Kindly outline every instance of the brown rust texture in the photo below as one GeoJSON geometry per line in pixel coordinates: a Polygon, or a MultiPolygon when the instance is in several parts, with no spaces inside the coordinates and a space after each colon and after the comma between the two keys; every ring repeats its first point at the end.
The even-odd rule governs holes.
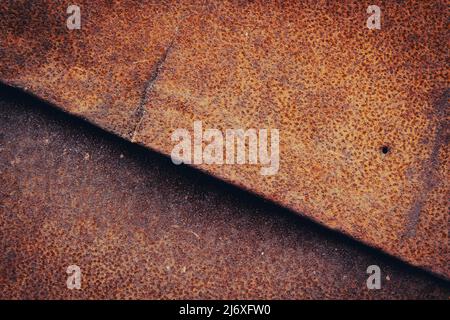
{"type": "Polygon", "coordinates": [[[0,86],[0,258],[0,299],[106,299],[125,298],[178,299],[182,298],[303,299],[449,299],[450,289],[449,283],[299,217],[284,209],[189,168],[175,167],[168,158],[125,141],[49,107],[16,91],[5,92],[0,86]],[[367,290],[366,285],[366,267],[373,264],[380,266],[382,274],[381,290],[367,290]],[[66,289],[66,267],[77,264],[82,271],[81,290],[66,289]]]}
{"type": "Polygon", "coordinates": [[[329,227],[445,277],[449,278],[449,216],[448,83],[447,64],[448,56],[447,1],[380,1],[382,16],[382,30],[366,29],[367,8],[373,1],[350,1],[211,1],[151,2],[129,1],[77,1],[82,11],[82,29],[69,31],[65,25],[67,1],[3,1],[0,5],[0,80],[29,91],[65,110],[132,141],[166,154],[172,151],[171,133],[177,128],[192,128],[193,120],[201,120],[206,128],[277,128],[280,132],[280,172],[273,176],[261,176],[257,165],[196,165],[200,169],[280,204],[329,227]],[[386,154],[381,151],[384,145],[389,148],[386,154]]]}

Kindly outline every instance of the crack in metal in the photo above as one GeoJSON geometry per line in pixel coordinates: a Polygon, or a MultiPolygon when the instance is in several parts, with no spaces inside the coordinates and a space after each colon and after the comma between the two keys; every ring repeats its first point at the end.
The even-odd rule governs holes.
{"type": "Polygon", "coordinates": [[[130,136],[131,142],[135,142],[136,134],[140,127],[142,121],[144,117],[146,110],[146,105],[148,101],[150,93],[151,93],[158,78],[163,68],[163,66],[173,46],[174,40],[172,40],[169,44],[164,51],[162,55],[155,64],[151,70],[150,75],[148,79],[145,83],[144,89],[142,93],[140,102],[137,108],[135,109],[134,114],[137,119],[134,126],[132,131],[130,132],[130,136]]]}
{"type": "Polygon", "coordinates": [[[447,132],[446,132],[448,125],[446,121],[447,117],[448,99],[450,95],[450,90],[446,89],[433,105],[435,106],[437,122],[437,127],[434,142],[429,159],[425,161],[422,173],[422,191],[418,198],[415,201],[407,216],[406,229],[403,235],[409,238],[414,237],[416,234],[421,212],[430,192],[439,183],[436,181],[436,172],[438,165],[440,149],[446,140],[447,132]]]}

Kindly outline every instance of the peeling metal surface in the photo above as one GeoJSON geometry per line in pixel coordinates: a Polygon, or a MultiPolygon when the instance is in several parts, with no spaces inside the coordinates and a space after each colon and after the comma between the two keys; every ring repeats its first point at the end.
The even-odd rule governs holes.
{"type": "Polygon", "coordinates": [[[176,167],[165,157],[125,141],[56,110],[17,91],[0,88],[0,299],[31,299],[227,299],[448,299],[450,291],[449,283],[308,221],[266,201],[186,167],[176,167]],[[66,267],[76,264],[82,271],[81,290],[69,290],[66,286],[66,267]],[[367,290],[367,266],[376,264],[381,267],[382,285],[380,290],[367,290]]]}
{"type": "Polygon", "coordinates": [[[329,227],[444,277],[449,277],[449,215],[448,84],[447,62],[448,56],[447,6],[445,1],[382,1],[382,30],[368,30],[365,26],[369,2],[361,1],[207,2],[183,1],[176,4],[162,2],[114,1],[96,2],[78,1],[82,11],[82,30],[68,31],[65,26],[67,2],[37,1],[3,1],[0,5],[0,78],[3,82],[29,91],[65,110],[129,140],[166,154],[170,153],[173,146],[169,135],[177,128],[192,128],[193,120],[202,120],[207,128],[276,128],[280,129],[281,167],[277,176],[263,177],[256,166],[195,166],[202,170],[278,203],[329,227]],[[388,154],[381,152],[383,147],[388,147],[388,154]]]}

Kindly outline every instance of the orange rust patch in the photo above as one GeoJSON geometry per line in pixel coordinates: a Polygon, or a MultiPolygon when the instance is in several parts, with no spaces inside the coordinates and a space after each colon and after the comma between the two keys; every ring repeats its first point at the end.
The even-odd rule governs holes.
{"type": "Polygon", "coordinates": [[[325,225],[445,277],[449,277],[448,204],[449,188],[447,36],[446,1],[384,1],[382,7],[382,30],[366,29],[368,1],[318,2],[217,2],[187,1],[173,6],[157,2],[144,5],[137,2],[90,4],[82,1],[82,30],[65,30],[65,5],[17,1],[0,3],[2,15],[0,21],[1,35],[0,78],[3,82],[28,90],[62,108],[121,136],[167,154],[173,146],[169,136],[175,128],[190,128],[194,120],[202,120],[208,128],[276,128],[280,130],[281,167],[277,176],[264,177],[259,175],[259,168],[252,166],[197,166],[198,168],[284,205],[325,225]],[[389,146],[389,152],[383,152],[383,146],[389,146]]]}
{"type": "Polygon", "coordinates": [[[449,299],[450,283],[421,271],[299,217],[281,208],[191,169],[173,166],[169,159],[129,143],[56,110],[15,90],[0,95],[0,299],[31,299],[321,299],[449,299]],[[374,264],[382,269],[382,290],[366,290],[367,267],[374,264]],[[66,268],[75,263],[81,270],[81,290],[68,290],[66,268]]]}

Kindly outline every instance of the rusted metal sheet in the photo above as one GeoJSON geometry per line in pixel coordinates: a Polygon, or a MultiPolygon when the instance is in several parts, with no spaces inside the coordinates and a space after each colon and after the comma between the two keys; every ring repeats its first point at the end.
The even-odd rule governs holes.
{"type": "Polygon", "coordinates": [[[260,175],[260,165],[193,165],[202,170],[278,203],[329,227],[445,277],[449,278],[448,204],[449,192],[447,34],[446,1],[384,1],[381,5],[382,25],[380,30],[369,30],[366,26],[368,1],[355,1],[211,2],[184,1],[177,3],[128,1],[78,2],[82,13],[81,30],[67,30],[67,3],[48,1],[5,1],[1,3],[0,78],[3,82],[29,91],[71,113],[82,117],[122,137],[166,154],[172,152],[171,134],[178,128],[192,129],[193,121],[202,121],[204,128],[229,129],[278,129],[280,133],[280,167],[277,175],[267,176],[260,175]]]}
{"type": "Polygon", "coordinates": [[[16,91],[1,92],[0,101],[0,298],[41,299],[187,298],[246,299],[257,298],[314,299],[448,299],[450,292],[449,284],[424,272],[292,214],[286,210],[188,168],[177,168],[166,158],[117,138],[49,107],[16,91]],[[368,265],[377,265],[382,269],[381,290],[368,290],[366,286],[368,265]],[[81,290],[69,290],[66,286],[68,265],[78,265],[81,272],[81,290]]]}

